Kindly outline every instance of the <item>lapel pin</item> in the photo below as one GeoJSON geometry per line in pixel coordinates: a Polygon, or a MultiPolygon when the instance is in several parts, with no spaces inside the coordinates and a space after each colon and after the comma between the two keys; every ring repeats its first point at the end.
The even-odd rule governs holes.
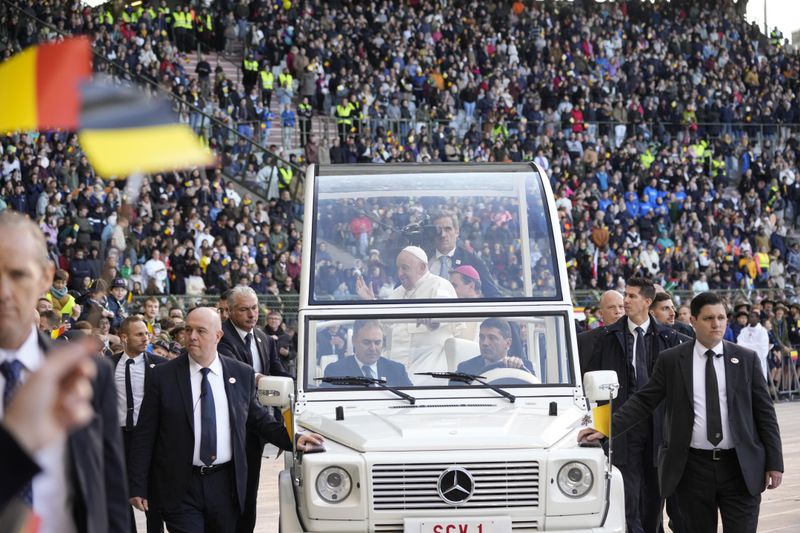
{"type": "Polygon", "coordinates": [[[149,366],[150,368],[154,368],[155,366],[155,364],[154,363],[150,363],[149,366]]]}
{"type": "Polygon", "coordinates": [[[261,343],[262,341],[260,338],[256,337],[257,342],[261,343]]]}
{"type": "Polygon", "coordinates": [[[229,378],[229,383],[231,384],[235,384],[236,382],[236,378],[232,377],[229,378]]]}
{"type": "Polygon", "coordinates": [[[731,363],[736,364],[740,363],[739,362],[739,359],[735,357],[731,358],[731,363]]]}

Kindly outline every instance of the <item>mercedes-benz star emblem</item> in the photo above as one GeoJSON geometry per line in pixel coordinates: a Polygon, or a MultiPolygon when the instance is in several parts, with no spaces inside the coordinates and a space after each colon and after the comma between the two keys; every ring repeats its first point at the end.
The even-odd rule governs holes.
{"type": "Polygon", "coordinates": [[[451,505],[459,505],[465,503],[470,499],[474,492],[475,486],[474,478],[466,469],[459,467],[450,467],[443,472],[440,476],[437,483],[437,490],[438,494],[443,501],[451,505]]]}

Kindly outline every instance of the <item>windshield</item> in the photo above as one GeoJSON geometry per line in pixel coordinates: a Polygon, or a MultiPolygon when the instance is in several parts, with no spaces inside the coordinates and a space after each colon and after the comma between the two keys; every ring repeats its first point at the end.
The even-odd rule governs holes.
{"type": "Polygon", "coordinates": [[[495,316],[421,319],[410,317],[373,316],[350,320],[328,320],[308,319],[304,390],[331,390],[370,387],[369,380],[377,379],[385,386],[398,388],[433,387],[462,387],[483,386],[478,382],[458,376],[435,375],[439,373],[455,372],[484,378],[489,383],[506,386],[572,385],[572,376],[566,344],[568,340],[565,314],[536,316],[495,316]],[[333,380],[337,377],[358,379],[333,380]]]}
{"type": "Polygon", "coordinates": [[[315,178],[315,216],[312,238],[314,269],[311,280],[310,303],[325,304],[331,301],[351,301],[471,299],[518,299],[553,300],[560,297],[560,283],[554,261],[556,254],[541,177],[529,167],[516,166],[514,171],[448,172],[442,170],[368,175],[320,175],[315,178]]]}

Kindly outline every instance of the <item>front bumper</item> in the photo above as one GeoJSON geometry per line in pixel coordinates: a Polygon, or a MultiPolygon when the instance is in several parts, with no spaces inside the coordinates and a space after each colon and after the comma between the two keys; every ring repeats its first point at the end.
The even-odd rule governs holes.
{"type": "MultiPolygon", "coordinates": [[[[613,474],[611,486],[611,503],[606,521],[603,527],[587,528],[572,528],[577,517],[545,517],[544,521],[536,531],[556,531],[560,533],[625,533],[624,492],[622,479],[619,471],[615,469],[613,474]]],[[[299,509],[297,504],[290,474],[287,469],[279,473],[279,498],[280,506],[279,533],[326,533],[324,532],[305,529],[300,521],[298,513],[299,509]]],[[[390,530],[379,530],[389,533],[390,530]]]]}

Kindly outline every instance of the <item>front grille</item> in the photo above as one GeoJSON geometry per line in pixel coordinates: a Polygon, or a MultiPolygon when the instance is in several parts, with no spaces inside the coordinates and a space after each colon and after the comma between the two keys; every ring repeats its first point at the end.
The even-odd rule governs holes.
{"type": "Polygon", "coordinates": [[[373,507],[376,511],[391,510],[452,509],[455,507],[468,509],[534,507],[538,506],[539,492],[539,466],[537,461],[516,461],[511,462],[398,464],[375,464],[372,469],[372,485],[373,507]],[[441,474],[447,469],[455,466],[460,467],[468,471],[473,477],[475,485],[472,498],[456,507],[442,500],[437,491],[437,483],[441,474]]]}

